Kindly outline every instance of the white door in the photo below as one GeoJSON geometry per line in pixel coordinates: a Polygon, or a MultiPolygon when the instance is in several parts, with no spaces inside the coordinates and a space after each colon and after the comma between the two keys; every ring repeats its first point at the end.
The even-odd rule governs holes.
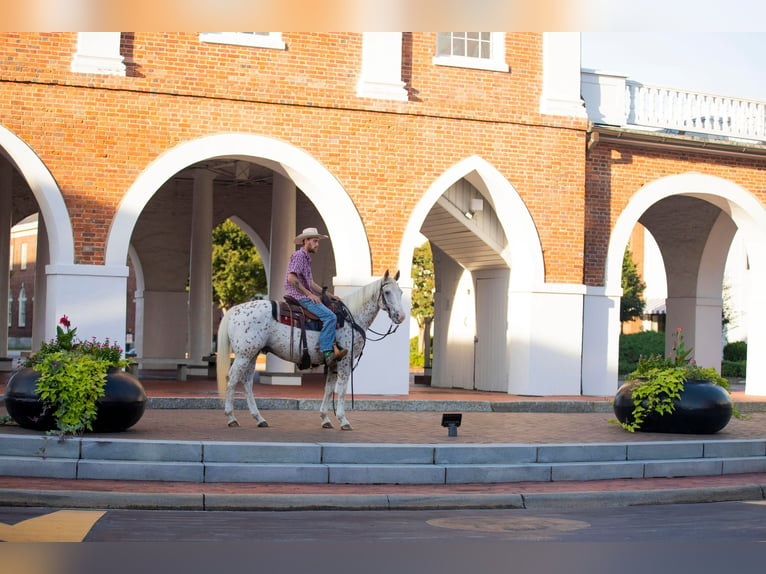
{"type": "Polygon", "coordinates": [[[507,323],[508,273],[504,272],[501,276],[489,277],[477,277],[476,282],[476,300],[477,308],[474,377],[474,388],[478,390],[508,392],[507,323]]]}

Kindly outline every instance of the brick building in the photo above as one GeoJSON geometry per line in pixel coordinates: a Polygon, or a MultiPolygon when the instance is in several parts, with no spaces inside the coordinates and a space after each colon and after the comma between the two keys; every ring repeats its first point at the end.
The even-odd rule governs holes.
{"type": "MultiPolygon", "coordinates": [[[[611,124],[607,84],[582,79],[578,33],[482,33],[475,37],[450,33],[2,33],[0,37],[0,179],[5,229],[38,211],[42,216],[38,257],[47,263],[36,285],[34,339],[53,335],[58,317],[67,313],[83,335],[125,340],[128,260],[136,279],[136,349],[142,357],[203,357],[211,350],[210,229],[230,217],[250,235],[267,265],[271,296],[277,299],[295,234],[314,225],[331,237],[314,263],[316,278],[342,296],[390,270],[401,269],[406,293],[412,253],[424,234],[433,244],[437,280],[433,384],[528,394],[611,394],[616,386],[620,262],[631,230],[638,220],[659,237],[678,276],[669,273],[668,326],[683,323],[705,363],[718,361],[710,328],[716,304],[715,279],[722,250],[736,227],[747,232],[751,246],[763,240],[763,165],[761,144],[701,143],[697,137],[644,132],[611,124]],[[584,105],[585,92],[604,99],[584,105]]],[[[408,334],[403,332],[368,347],[355,377],[358,392],[407,393],[408,334]]],[[[750,260],[754,281],[760,277],[761,261],[750,260]]],[[[289,375],[290,367],[273,363],[269,371],[289,375]]],[[[757,348],[763,336],[757,327],[748,335],[757,348]]],[[[756,358],[748,367],[756,373],[765,368],[756,358]]]]}

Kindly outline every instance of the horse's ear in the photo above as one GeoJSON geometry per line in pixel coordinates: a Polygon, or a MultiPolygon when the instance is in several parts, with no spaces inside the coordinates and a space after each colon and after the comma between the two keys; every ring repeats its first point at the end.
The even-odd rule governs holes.
{"type": "Polygon", "coordinates": [[[384,274],[383,278],[384,282],[389,276],[389,270],[387,269],[384,274]]]}
{"type": "Polygon", "coordinates": [[[400,272],[398,269],[394,277],[395,282],[396,280],[397,282],[400,276],[400,272]]]}

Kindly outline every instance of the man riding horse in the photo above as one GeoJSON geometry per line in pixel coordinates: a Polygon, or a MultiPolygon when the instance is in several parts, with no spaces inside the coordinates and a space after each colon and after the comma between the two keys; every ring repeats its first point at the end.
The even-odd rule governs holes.
{"type": "Polygon", "coordinates": [[[304,308],[318,317],[322,323],[322,327],[319,338],[319,347],[325,362],[329,367],[345,357],[348,350],[339,347],[336,342],[336,330],[337,318],[334,312],[322,303],[321,298],[323,294],[334,300],[339,299],[334,295],[327,293],[317,284],[313,281],[311,265],[311,254],[318,252],[320,239],[328,239],[326,235],[319,234],[317,228],[305,228],[302,233],[295,238],[294,243],[302,246],[293,253],[288,264],[285,280],[285,295],[294,299],[304,308]]]}

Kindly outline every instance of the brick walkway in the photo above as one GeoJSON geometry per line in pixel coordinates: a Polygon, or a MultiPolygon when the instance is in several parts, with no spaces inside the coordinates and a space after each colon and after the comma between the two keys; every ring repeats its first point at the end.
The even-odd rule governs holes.
{"type": "MultiPolygon", "coordinates": [[[[128,431],[108,437],[147,440],[186,440],[290,442],[407,443],[574,443],[670,441],[691,439],[691,435],[629,433],[608,421],[614,418],[612,413],[465,412],[457,437],[447,437],[447,429],[440,426],[441,412],[349,410],[348,415],[355,429],[350,432],[320,429],[317,411],[262,410],[270,428],[258,428],[246,411],[236,411],[241,427],[228,428],[222,409],[147,409],[141,420],[128,431]]],[[[231,483],[203,484],[179,482],[50,479],[0,476],[0,489],[141,493],[318,494],[330,495],[369,494],[458,495],[472,493],[558,493],[684,489],[701,489],[766,484],[766,474],[742,474],[708,477],[603,480],[584,482],[571,482],[446,485],[247,484],[231,483]]],[[[413,386],[408,397],[374,397],[439,401],[478,400],[498,402],[529,400],[533,398],[502,394],[413,386]]],[[[149,397],[216,397],[215,383],[211,380],[172,381],[146,379],[144,385],[149,397]]],[[[766,412],[752,412],[742,420],[734,419],[718,434],[706,436],[706,440],[759,439],[766,437],[766,412]]],[[[298,387],[255,385],[255,397],[320,398],[322,385],[309,384],[298,387]]],[[[611,397],[534,397],[533,400],[611,401],[611,397]]],[[[749,397],[735,389],[732,396],[738,404],[766,402],[765,397],[749,397]]],[[[22,434],[35,433],[12,425],[0,425],[0,434],[22,434]]]]}

